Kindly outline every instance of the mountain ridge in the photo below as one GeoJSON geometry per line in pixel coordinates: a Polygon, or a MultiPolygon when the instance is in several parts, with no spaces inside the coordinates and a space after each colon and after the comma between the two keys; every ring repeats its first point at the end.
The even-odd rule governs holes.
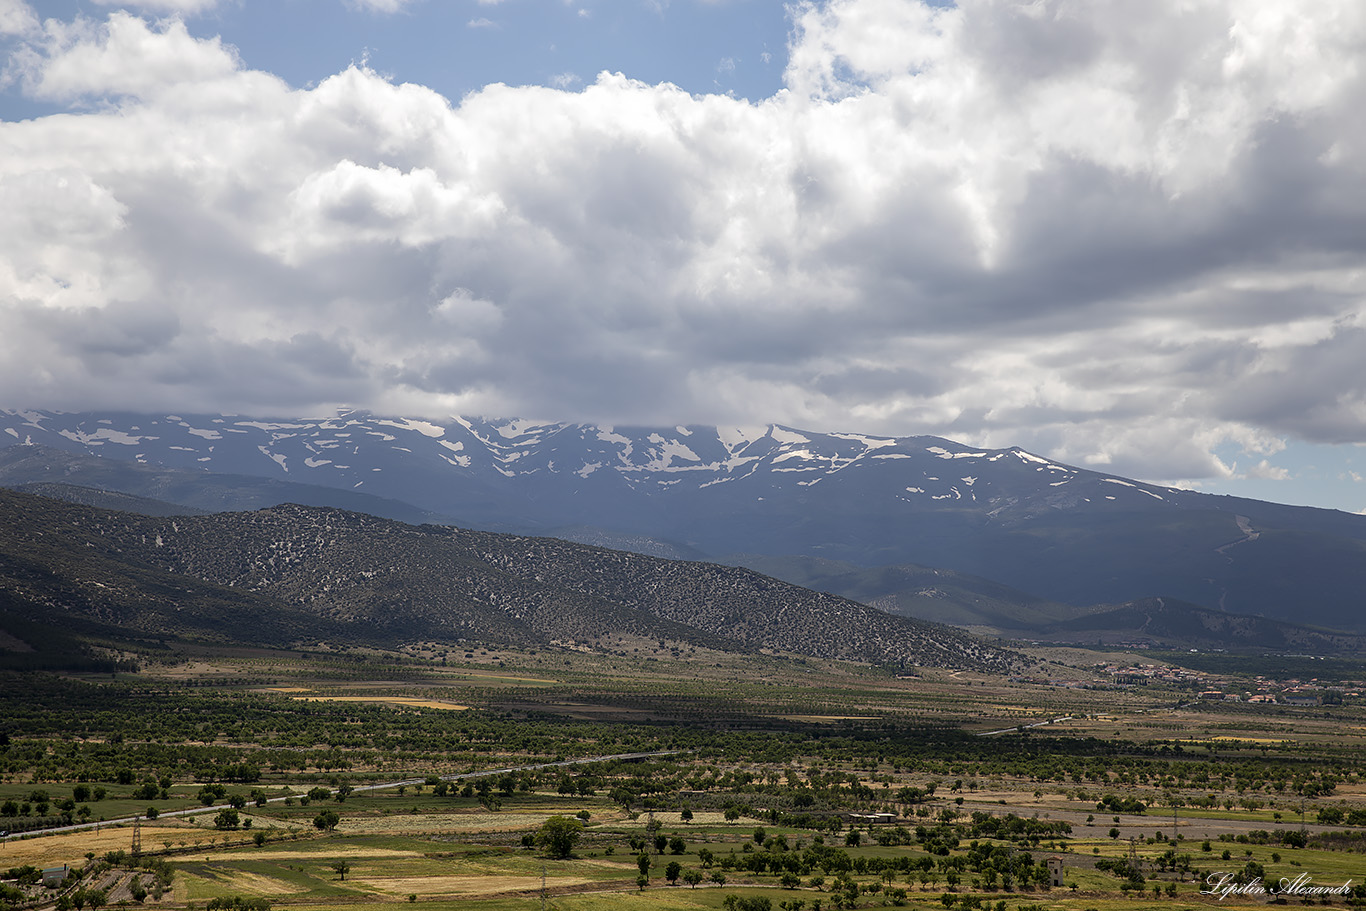
{"type": "Polygon", "coordinates": [[[414,526],[360,513],[290,504],[253,512],[163,518],[106,511],[0,489],[0,598],[27,620],[66,615],[155,637],[169,623],[221,631],[276,648],[329,636],[375,643],[476,640],[522,645],[596,643],[623,635],[671,640],[733,651],[758,650],[894,664],[1005,668],[1019,658],[953,629],[896,617],[836,596],[812,592],[742,568],[665,560],[545,538],[507,535],[441,526],[414,526]]]}
{"type": "Polygon", "coordinates": [[[1080,607],[1162,596],[1211,609],[1366,632],[1359,592],[1366,591],[1366,517],[1167,488],[1066,465],[1017,449],[979,449],[932,436],[891,437],[802,431],[775,424],[751,428],[683,426],[647,428],[459,418],[441,422],[349,412],[327,419],[267,419],[238,416],[78,414],[0,411],[0,441],[41,443],[116,461],[193,470],[208,480],[233,473],[287,484],[302,479],[340,494],[365,495],[464,527],[538,535],[577,528],[606,542],[629,542],[718,561],[735,554],[821,557],[865,567],[919,564],[990,579],[1043,600],[1080,607]]]}

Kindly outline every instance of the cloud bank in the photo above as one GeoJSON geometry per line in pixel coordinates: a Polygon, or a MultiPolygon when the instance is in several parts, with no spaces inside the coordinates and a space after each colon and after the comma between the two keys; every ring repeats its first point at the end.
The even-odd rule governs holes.
{"type": "Polygon", "coordinates": [[[229,45],[192,36],[178,20],[150,21],[120,10],[100,22],[36,23],[19,6],[0,26],[27,36],[6,64],[6,77],[32,97],[69,105],[70,113],[0,124],[0,385],[12,406],[315,413],[342,403],[407,414],[483,413],[632,423],[776,420],[817,429],[939,434],[982,445],[1014,445],[1151,478],[1227,475],[1213,449],[1234,442],[1256,463],[1292,439],[1366,443],[1366,275],[1360,267],[1366,247],[1365,5],[1344,2],[969,0],[947,9],[894,0],[834,0],[797,6],[784,91],[755,103],[603,74],[577,91],[492,84],[456,102],[355,66],[305,90],[245,66],[229,45]]]}

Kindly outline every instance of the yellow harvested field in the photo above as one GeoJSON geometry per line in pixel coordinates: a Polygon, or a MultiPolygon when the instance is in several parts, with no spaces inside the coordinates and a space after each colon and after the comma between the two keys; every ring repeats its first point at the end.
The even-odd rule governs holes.
{"type": "MultiPolygon", "coordinates": [[[[30,864],[40,867],[59,865],[63,863],[84,863],[86,853],[93,852],[98,855],[111,851],[132,849],[132,826],[118,826],[102,829],[8,841],[0,847],[0,868],[30,864]]],[[[160,850],[163,839],[178,842],[183,839],[192,844],[197,836],[188,829],[144,824],[141,829],[144,850],[160,850]]]]}
{"type": "Polygon", "coordinates": [[[408,697],[370,696],[297,696],[293,698],[305,701],[312,701],[377,704],[449,710],[468,710],[469,706],[457,703],[408,697]]]}
{"type": "Polygon", "coordinates": [[[291,894],[307,890],[299,886],[280,879],[260,874],[242,871],[232,874],[232,883],[234,890],[239,890],[257,896],[273,896],[291,894]]]}
{"type": "MultiPolygon", "coordinates": [[[[485,875],[449,875],[445,876],[402,877],[353,877],[352,881],[380,892],[398,895],[417,894],[423,895],[444,894],[491,894],[507,892],[539,890],[541,883],[541,876],[485,875]]],[[[560,886],[579,885],[592,881],[582,877],[555,877],[546,881],[547,885],[560,886]]]]}
{"type": "Polygon", "coordinates": [[[338,830],[348,835],[389,833],[514,831],[538,827],[554,814],[546,812],[530,813],[502,812],[476,812],[470,813],[427,814],[396,815],[343,820],[338,830]]]}

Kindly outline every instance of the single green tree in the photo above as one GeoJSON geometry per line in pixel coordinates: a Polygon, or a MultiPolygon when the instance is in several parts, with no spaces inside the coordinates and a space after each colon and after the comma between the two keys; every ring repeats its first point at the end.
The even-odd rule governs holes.
{"type": "Polygon", "coordinates": [[[326,831],[330,831],[336,828],[340,821],[339,816],[334,810],[327,809],[318,813],[314,818],[313,823],[316,828],[326,831]]]}
{"type": "Polygon", "coordinates": [[[542,826],[536,836],[536,842],[553,857],[566,858],[570,856],[581,835],[583,824],[579,819],[562,816],[551,816],[542,826]]]}
{"type": "Polygon", "coordinates": [[[340,859],[332,862],[330,866],[338,874],[340,879],[344,881],[348,872],[350,872],[351,867],[348,861],[344,859],[340,859]]]}
{"type": "Polygon", "coordinates": [[[672,861],[666,866],[665,873],[665,879],[673,886],[677,881],[682,872],[682,868],[680,863],[676,861],[672,861]]]}

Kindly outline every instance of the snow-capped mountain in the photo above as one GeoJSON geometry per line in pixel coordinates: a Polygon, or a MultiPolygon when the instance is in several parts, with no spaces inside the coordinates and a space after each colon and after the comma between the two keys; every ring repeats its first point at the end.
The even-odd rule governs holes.
{"type": "Polygon", "coordinates": [[[775,425],[752,427],[620,427],[461,418],[439,422],[351,412],[325,419],[270,419],[221,415],[72,414],[4,410],[0,415],[0,442],[34,444],[147,465],[292,482],[400,501],[465,526],[583,536],[585,528],[607,532],[596,540],[617,545],[633,536],[668,540],[714,560],[737,554],[810,554],[866,566],[917,563],[981,575],[1054,600],[1083,604],[1165,595],[1215,608],[1308,621],[1305,603],[1323,624],[1361,628],[1360,594],[1366,587],[1366,517],[1197,494],[1063,465],[1020,449],[984,450],[929,436],[893,438],[850,433],[816,433],[775,425]]]}
{"type": "MultiPolygon", "coordinates": [[[[163,466],[267,477],[367,492],[458,516],[470,510],[469,489],[482,486],[522,492],[538,504],[553,491],[562,491],[562,515],[543,502],[522,520],[541,527],[582,522],[611,504],[583,502],[583,494],[621,489],[652,500],[683,499],[726,484],[726,498],[810,496],[820,484],[847,490],[872,485],[891,501],[917,508],[958,504],[986,506],[996,515],[1018,507],[1022,499],[1051,494],[1049,502],[1127,503],[1140,498],[1163,501],[1182,492],[1083,471],[1017,449],[981,451],[933,436],[894,438],[847,433],[813,433],[780,426],[639,428],[455,418],[443,423],[349,412],[329,419],[265,420],[237,416],[68,414],[30,411],[0,411],[1,443],[28,443],[163,466]]],[[[508,518],[468,515],[469,522],[508,518]]]]}

